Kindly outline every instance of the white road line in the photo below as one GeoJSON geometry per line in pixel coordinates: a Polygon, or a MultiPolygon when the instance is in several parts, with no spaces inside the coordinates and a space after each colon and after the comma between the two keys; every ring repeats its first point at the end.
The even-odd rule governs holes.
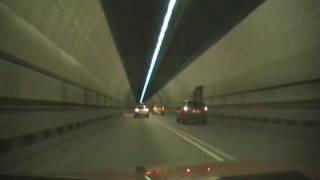
{"type": "Polygon", "coordinates": [[[175,128],[173,128],[167,125],[159,120],[160,124],[172,132],[181,137],[185,140],[191,144],[195,146],[210,156],[216,160],[220,161],[224,161],[225,159],[230,160],[235,160],[235,158],[229,154],[207,143],[193,136],[175,128]],[[220,155],[217,155],[218,154],[220,155]]]}
{"type": "Polygon", "coordinates": [[[235,158],[234,157],[219,149],[199,139],[184,132],[180,130],[176,129],[176,130],[182,134],[183,134],[191,139],[204,146],[208,148],[209,149],[210,149],[223,156],[227,159],[230,160],[235,160],[235,158]]]}
{"type": "Polygon", "coordinates": [[[207,149],[207,148],[199,144],[193,140],[184,135],[172,128],[163,123],[164,122],[159,121],[161,125],[170,131],[179,136],[183,139],[189,143],[193,145],[197,148],[202,151],[208,155],[212,158],[220,162],[225,161],[223,158],[207,149]]]}

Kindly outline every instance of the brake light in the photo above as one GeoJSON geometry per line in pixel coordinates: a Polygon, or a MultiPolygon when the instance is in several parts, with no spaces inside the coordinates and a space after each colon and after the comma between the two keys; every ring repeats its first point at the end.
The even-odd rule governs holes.
{"type": "Polygon", "coordinates": [[[151,175],[152,174],[152,170],[147,170],[145,174],[147,175],[151,175]]]}
{"type": "Polygon", "coordinates": [[[188,111],[188,107],[186,106],[184,106],[183,109],[186,113],[188,111]]]}
{"type": "Polygon", "coordinates": [[[186,172],[189,173],[191,172],[191,168],[186,168],[186,172]]]}
{"type": "Polygon", "coordinates": [[[149,112],[149,108],[146,108],[146,111],[149,112]]]}
{"type": "Polygon", "coordinates": [[[135,108],[134,110],[135,112],[139,112],[139,108],[135,108]]]}
{"type": "Polygon", "coordinates": [[[160,175],[160,170],[156,170],[156,174],[159,175],[160,175]]]}
{"type": "Polygon", "coordinates": [[[204,111],[208,111],[208,107],[206,105],[204,108],[204,111]]]}

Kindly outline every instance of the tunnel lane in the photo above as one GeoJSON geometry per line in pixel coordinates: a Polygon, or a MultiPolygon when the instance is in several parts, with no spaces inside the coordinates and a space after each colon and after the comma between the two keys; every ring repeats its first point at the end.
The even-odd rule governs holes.
{"type": "MultiPolygon", "coordinates": [[[[163,116],[157,116],[153,115],[149,118],[133,118],[131,114],[126,113],[121,116],[106,120],[78,130],[63,135],[65,140],[49,148],[26,159],[21,159],[21,161],[6,171],[13,173],[24,173],[42,175],[60,175],[74,173],[92,172],[93,173],[108,170],[132,170],[136,167],[142,165],[148,167],[166,167],[185,166],[210,163],[218,163],[223,161],[230,162],[266,162],[270,161],[291,162],[297,162],[306,161],[311,163],[320,162],[316,155],[320,148],[316,140],[305,137],[296,138],[295,136],[274,134],[262,129],[258,130],[248,126],[239,128],[240,125],[233,124],[233,126],[221,123],[217,123],[215,119],[210,119],[207,125],[176,124],[174,115],[170,114],[163,116]]],[[[26,149],[21,149],[21,151],[28,150],[39,147],[37,145],[32,145],[26,149]]]]}
{"type": "Polygon", "coordinates": [[[172,133],[160,125],[160,122],[152,118],[148,119],[139,118],[135,119],[131,116],[126,115],[115,118],[82,129],[78,132],[72,132],[73,134],[69,141],[66,142],[35,156],[27,161],[20,163],[9,171],[14,172],[25,172],[39,174],[59,174],[67,172],[102,171],[108,169],[133,169],[137,166],[142,165],[149,167],[162,166],[176,166],[216,162],[207,155],[198,149],[172,133]]]}
{"type": "Polygon", "coordinates": [[[253,162],[259,161],[262,162],[307,162],[316,163],[320,161],[317,155],[320,149],[319,142],[320,137],[317,128],[305,128],[267,124],[236,122],[238,121],[228,121],[224,119],[214,118],[212,117],[208,119],[208,124],[204,125],[200,124],[195,125],[193,124],[177,124],[175,114],[170,114],[163,117],[161,116],[156,116],[156,119],[169,126],[190,136],[216,148],[218,152],[224,154],[226,159],[244,162],[248,161],[253,162]]]}

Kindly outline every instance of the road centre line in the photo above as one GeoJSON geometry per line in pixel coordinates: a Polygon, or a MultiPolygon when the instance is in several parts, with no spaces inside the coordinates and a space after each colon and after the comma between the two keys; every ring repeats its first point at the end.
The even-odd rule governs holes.
{"type": "Polygon", "coordinates": [[[219,161],[220,162],[226,161],[223,158],[216,154],[212,152],[206,148],[201,145],[197,143],[191,139],[180,133],[174,129],[166,125],[160,121],[159,121],[161,125],[173,133],[177,135],[183,139],[197,148],[215,160],[219,161]]]}
{"type": "Polygon", "coordinates": [[[229,160],[235,160],[235,158],[227,153],[207,143],[193,136],[182,131],[178,129],[175,129],[179,132],[184,135],[200,144],[213,151],[219,154],[229,160]]]}
{"type": "Polygon", "coordinates": [[[173,128],[167,125],[159,120],[155,118],[153,118],[159,121],[161,125],[170,131],[179,136],[202,151],[214,159],[218,161],[233,160],[235,160],[235,158],[229,154],[207,143],[187,133],[175,128],[173,128]]]}

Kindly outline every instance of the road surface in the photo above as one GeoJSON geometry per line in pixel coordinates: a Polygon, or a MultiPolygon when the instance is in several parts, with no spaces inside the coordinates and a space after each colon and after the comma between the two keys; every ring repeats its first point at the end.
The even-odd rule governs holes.
{"type": "MultiPolygon", "coordinates": [[[[280,128],[239,123],[224,123],[216,119],[209,119],[207,125],[197,124],[177,124],[175,120],[175,116],[168,114],[164,116],[152,115],[148,118],[133,118],[131,114],[125,112],[124,114],[71,132],[64,135],[64,140],[52,145],[51,147],[32,155],[28,158],[18,160],[18,163],[6,170],[8,172],[17,173],[24,173],[42,175],[58,175],[67,172],[92,172],[117,169],[118,170],[133,169],[138,166],[155,167],[168,167],[193,165],[211,163],[234,162],[308,162],[313,163],[320,162],[320,156],[318,156],[320,149],[319,139],[313,136],[301,135],[302,131],[285,127],[280,128]]],[[[40,145],[32,145],[26,148],[36,148],[40,145]]]]}

